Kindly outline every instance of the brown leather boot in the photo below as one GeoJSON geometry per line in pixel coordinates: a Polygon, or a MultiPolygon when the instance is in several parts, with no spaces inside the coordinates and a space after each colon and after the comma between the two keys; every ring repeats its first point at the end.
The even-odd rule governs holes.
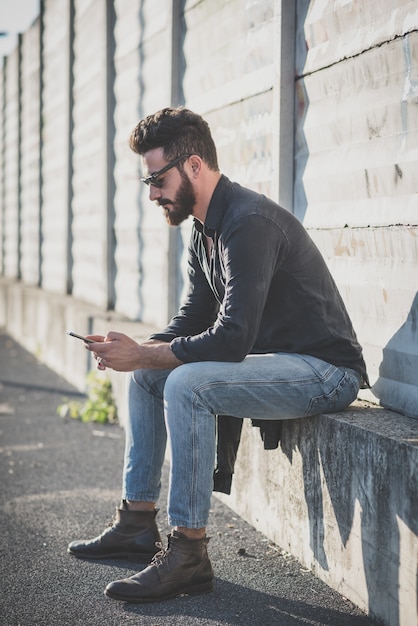
{"type": "Polygon", "coordinates": [[[117,507],[114,521],[102,534],[91,540],[81,540],[70,542],[67,552],[76,557],[86,559],[126,559],[143,563],[149,563],[158,550],[156,543],[160,544],[161,538],[155,520],[158,510],[152,511],[135,511],[117,507]]]}
{"type": "Polygon", "coordinates": [[[110,583],[105,590],[105,594],[113,599],[134,603],[143,603],[159,601],[174,597],[180,594],[198,594],[211,592],[213,588],[213,572],[207,551],[208,538],[198,539],[189,539],[177,531],[173,531],[172,535],[168,536],[168,549],[162,549],[154,558],[149,566],[142,571],[129,578],[110,583]]]}

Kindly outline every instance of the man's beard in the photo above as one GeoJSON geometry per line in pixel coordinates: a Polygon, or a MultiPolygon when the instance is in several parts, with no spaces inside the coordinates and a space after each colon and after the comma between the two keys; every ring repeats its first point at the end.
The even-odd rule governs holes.
{"type": "Polygon", "coordinates": [[[181,183],[173,202],[165,198],[161,198],[158,202],[164,209],[166,219],[169,225],[176,226],[180,224],[188,218],[193,212],[194,207],[196,203],[196,195],[192,183],[183,171],[180,171],[181,179],[181,183]],[[170,208],[166,205],[170,205],[170,208]]]}

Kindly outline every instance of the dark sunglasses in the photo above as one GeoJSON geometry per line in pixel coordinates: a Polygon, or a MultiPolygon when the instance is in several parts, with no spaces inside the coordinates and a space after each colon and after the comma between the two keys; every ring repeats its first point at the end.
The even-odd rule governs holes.
{"type": "Polygon", "coordinates": [[[186,154],[178,157],[169,163],[161,169],[159,171],[155,172],[149,176],[141,178],[141,182],[145,183],[147,185],[151,185],[157,188],[161,188],[163,184],[163,180],[159,180],[159,177],[177,165],[182,159],[188,158],[192,155],[186,154]]]}

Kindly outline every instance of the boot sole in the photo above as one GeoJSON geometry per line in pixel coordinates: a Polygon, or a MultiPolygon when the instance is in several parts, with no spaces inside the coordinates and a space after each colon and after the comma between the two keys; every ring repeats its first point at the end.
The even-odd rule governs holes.
{"type": "Polygon", "coordinates": [[[84,560],[105,560],[109,559],[118,560],[128,560],[132,562],[146,564],[150,563],[155,554],[155,553],[150,554],[146,555],[140,555],[121,553],[115,553],[102,555],[98,554],[97,555],[85,554],[78,554],[71,551],[67,550],[68,554],[76,558],[84,560]]]}
{"type": "Polygon", "coordinates": [[[213,592],[213,581],[184,588],[163,596],[155,597],[134,598],[113,593],[107,590],[103,591],[106,596],[114,600],[137,604],[144,603],[150,603],[163,601],[174,598],[179,596],[204,594],[213,592]]]}

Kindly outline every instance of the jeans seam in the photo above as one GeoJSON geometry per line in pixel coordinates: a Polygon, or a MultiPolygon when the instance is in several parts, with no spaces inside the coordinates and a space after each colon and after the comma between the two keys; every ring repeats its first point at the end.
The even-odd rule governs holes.
{"type": "MultiPolygon", "coordinates": [[[[266,386],[269,387],[273,385],[289,387],[295,385],[299,386],[304,385],[310,385],[314,382],[318,381],[318,375],[309,379],[296,379],[291,381],[287,380],[286,381],[278,380],[277,381],[271,380],[268,381],[264,380],[256,380],[246,381],[246,386],[249,387],[257,386],[262,387],[266,386]]],[[[242,382],[238,381],[227,381],[227,382],[219,380],[220,381],[213,381],[207,384],[203,384],[195,388],[194,393],[199,394],[203,393],[214,387],[238,387],[242,386],[242,382]]]]}

